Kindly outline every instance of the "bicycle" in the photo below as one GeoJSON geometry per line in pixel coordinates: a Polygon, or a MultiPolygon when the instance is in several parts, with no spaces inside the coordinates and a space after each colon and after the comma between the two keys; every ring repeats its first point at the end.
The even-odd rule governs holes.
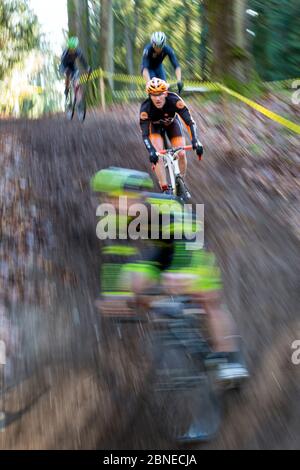
{"type": "Polygon", "coordinates": [[[164,165],[167,171],[168,184],[171,191],[173,195],[183,199],[184,202],[187,202],[191,199],[191,195],[180,172],[178,160],[178,156],[180,152],[184,150],[187,151],[193,150],[193,146],[183,146],[185,147],[169,148],[158,153],[159,157],[163,158],[164,165]]]}
{"type": "Polygon", "coordinates": [[[203,333],[204,329],[202,323],[204,318],[203,311],[193,304],[190,299],[184,297],[171,302],[168,300],[152,304],[152,320],[155,326],[154,331],[154,345],[157,380],[155,386],[156,393],[161,411],[166,418],[164,422],[167,434],[176,438],[177,442],[183,443],[202,442],[210,441],[215,438],[219,429],[221,420],[220,390],[214,379],[214,369],[210,367],[209,358],[211,351],[209,344],[203,333]]]}
{"type": "Polygon", "coordinates": [[[118,414],[119,421],[117,427],[122,439],[143,419],[143,414],[152,420],[153,416],[160,416],[159,429],[162,437],[180,444],[211,441],[217,435],[221,421],[220,393],[217,384],[214,380],[214,372],[209,363],[208,358],[211,350],[207,340],[202,333],[202,312],[186,298],[173,299],[160,293],[157,301],[153,299],[153,295],[147,294],[147,301],[142,302],[139,298],[136,304],[130,305],[133,311],[131,317],[114,314],[109,327],[116,327],[115,333],[110,329],[110,334],[106,339],[113,362],[109,368],[109,360],[104,360],[115,380],[110,380],[110,390],[114,397],[114,403],[121,403],[120,412],[126,413],[122,420],[118,414]],[[121,358],[124,368],[120,371],[116,366],[121,358]],[[125,375],[129,383],[124,384],[125,375]],[[119,346],[113,346],[115,340],[119,346]],[[144,311],[140,308],[144,304],[144,311]]]}
{"type": "Polygon", "coordinates": [[[86,108],[85,91],[83,86],[80,82],[80,75],[78,70],[72,79],[71,84],[68,95],[66,99],[66,113],[67,119],[71,121],[73,119],[75,111],[76,110],[79,121],[82,123],[84,122],[86,115],[86,108]]]}

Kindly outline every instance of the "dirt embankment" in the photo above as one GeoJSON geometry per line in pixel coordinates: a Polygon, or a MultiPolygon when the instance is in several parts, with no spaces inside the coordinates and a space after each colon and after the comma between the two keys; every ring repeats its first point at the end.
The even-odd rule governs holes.
{"type": "MultiPolygon", "coordinates": [[[[88,187],[89,178],[97,169],[112,165],[150,170],[136,121],[139,109],[133,105],[129,111],[119,107],[103,115],[99,113],[89,115],[84,126],[65,122],[63,117],[33,121],[1,122],[0,153],[2,171],[0,179],[1,193],[1,315],[3,331],[8,331],[12,354],[8,367],[8,389],[5,396],[8,424],[5,432],[0,435],[0,447],[9,449],[50,448],[113,448],[117,445],[118,409],[102,373],[105,360],[99,353],[99,320],[92,304],[98,289],[99,265],[98,246],[95,234],[95,220],[88,187]]],[[[232,157],[217,105],[205,105],[200,109],[194,101],[193,106],[206,151],[202,164],[191,156],[187,181],[196,200],[206,204],[207,236],[218,256],[224,277],[225,296],[243,337],[252,379],[241,395],[233,396],[227,409],[219,438],[208,446],[212,448],[300,448],[299,367],[291,363],[292,341],[300,338],[299,302],[300,298],[299,231],[299,138],[290,135],[270,122],[262,121],[256,113],[230,105],[235,116],[234,137],[241,154],[232,157]]],[[[167,448],[158,431],[160,424],[157,416],[154,421],[136,427],[122,444],[127,448],[167,448]]]]}

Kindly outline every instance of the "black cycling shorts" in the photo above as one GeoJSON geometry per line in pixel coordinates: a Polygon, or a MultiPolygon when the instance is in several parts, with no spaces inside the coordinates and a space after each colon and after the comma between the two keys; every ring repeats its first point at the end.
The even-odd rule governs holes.
{"type": "Polygon", "coordinates": [[[76,74],[78,70],[76,66],[75,65],[73,66],[62,66],[61,68],[61,72],[72,79],[73,79],[76,74]]]}
{"type": "Polygon", "coordinates": [[[182,124],[179,117],[177,115],[174,120],[171,124],[166,125],[162,123],[160,124],[155,124],[151,123],[150,132],[150,136],[156,134],[158,134],[162,136],[162,138],[166,134],[170,141],[171,141],[177,138],[183,137],[184,134],[182,124]]]}

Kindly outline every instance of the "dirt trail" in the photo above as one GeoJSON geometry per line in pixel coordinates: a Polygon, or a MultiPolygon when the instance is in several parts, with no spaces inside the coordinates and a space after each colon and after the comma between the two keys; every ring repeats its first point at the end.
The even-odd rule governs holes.
{"type": "MultiPolygon", "coordinates": [[[[1,284],[2,316],[10,325],[11,358],[8,365],[8,390],[5,397],[8,425],[0,437],[0,447],[7,449],[51,449],[140,448],[169,448],[159,433],[159,418],[140,423],[121,444],[116,438],[118,410],[102,372],[106,360],[99,353],[100,324],[93,303],[98,287],[99,267],[98,246],[95,234],[95,219],[90,199],[89,179],[95,171],[108,165],[113,165],[150,170],[136,123],[137,107],[133,106],[126,112],[130,119],[124,120],[124,110],[121,106],[105,114],[90,114],[84,126],[67,123],[62,116],[37,121],[1,122],[0,159],[3,170],[0,180],[2,205],[1,244],[1,284]]],[[[246,152],[233,162],[226,153],[227,145],[220,125],[195,112],[206,149],[205,159],[200,165],[195,158],[190,160],[188,182],[196,200],[206,204],[207,236],[217,254],[223,272],[226,300],[243,336],[252,379],[243,392],[232,397],[225,413],[220,438],[206,447],[226,449],[247,448],[300,448],[300,407],[297,399],[300,391],[300,368],[291,363],[291,343],[300,337],[299,305],[300,301],[299,226],[299,162],[292,157],[300,142],[283,135],[277,148],[286,158],[276,166],[266,148],[273,145],[270,134],[254,166],[251,151],[256,143],[251,141],[246,152]]],[[[240,113],[241,129],[238,143],[247,138],[246,114],[240,113]]],[[[253,114],[253,125],[259,121],[262,134],[270,132],[269,127],[253,114]]]]}

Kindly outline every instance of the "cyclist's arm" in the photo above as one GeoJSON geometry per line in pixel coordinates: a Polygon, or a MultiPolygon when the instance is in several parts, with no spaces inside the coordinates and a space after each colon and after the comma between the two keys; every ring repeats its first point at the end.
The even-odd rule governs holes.
{"type": "Polygon", "coordinates": [[[167,51],[166,51],[168,56],[175,71],[177,79],[179,80],[179,77],[181,81],[181,68],[178,60],[174,51],[171,47],[167,47],[167,51]]]}
{"type": "Polygon", "coordinates": [[[143,55],[142,68],[141,66],[143,76],[146,82],[148,82],[150,79],[150,75],[149,70],[150,66],[149,49],[150,48],[145,48],[144,51],[143,55]]]}
{"type": "Polygon", "coordinates": [[[196,141],[198,139],[197,134],[197,128],[196,124],[191,115],[189,110],[182,99],[179,99],[176,103],[176,111],[182,119],[187,127],[189,132],[190,137],[192,141],[196,141]]]}
{"type": "Polygon", "coordinates": [[[68,53],[67,49],[66,51],[65,49],[61,57],[61,63],[59,63],[63,66],[65,65],[65,61],[68,53]]]}
{"type": "Polygon", "coordinates": [[[167,54],[175,71],[177,82],[180,83],[182,82],[182,71],[178,60],[174,51],[171,47],[167,47],[167,54]]]}
{"type": "Polygon", "coordinates": [[[150,75],[149,70],[146,68],[144,68],[143,71],[143,77],[147,83],[149,82],[151,78],[150,75]]]}
{"type": "Polygon", "coordinates": [[[82,51],[79,48],[77,52],[77,57],[81,64],[83,68],[87,71],[89,68],[89,66],[82,51]]]}
{"type": "Polygon", "coordinates": [[[141,108],[140,119],[140,126],[142,133],[143,140],[148,152],[155,151],[155,149],[150,139],[150,127],[151,123],[149,117],[149,113],[147,105],[143,104],[141,108]]]}
{"type": "MultiPolygon", "coordinates": [[[[133,246],[129,245],[127,241],[122,242],[118,241],[106,244],[101,247],[101,284],[100,291],[102,295],[119,296],[123,289],[121,279],[122,269],[125,263],[133,263],[138,259],[140,259],[139,249],[133,246]]],[[[120,229],[120,220],[116,219],[113,221],[120,229]]],[[[125,226],[122,235],[127,235],[127,227],[125,226]]]]}
{"type": "Polygon", "coordinates": [[[182,74],[181,67],[177,67],[175,71],[177,82],[182,82],[182,74]]]}

